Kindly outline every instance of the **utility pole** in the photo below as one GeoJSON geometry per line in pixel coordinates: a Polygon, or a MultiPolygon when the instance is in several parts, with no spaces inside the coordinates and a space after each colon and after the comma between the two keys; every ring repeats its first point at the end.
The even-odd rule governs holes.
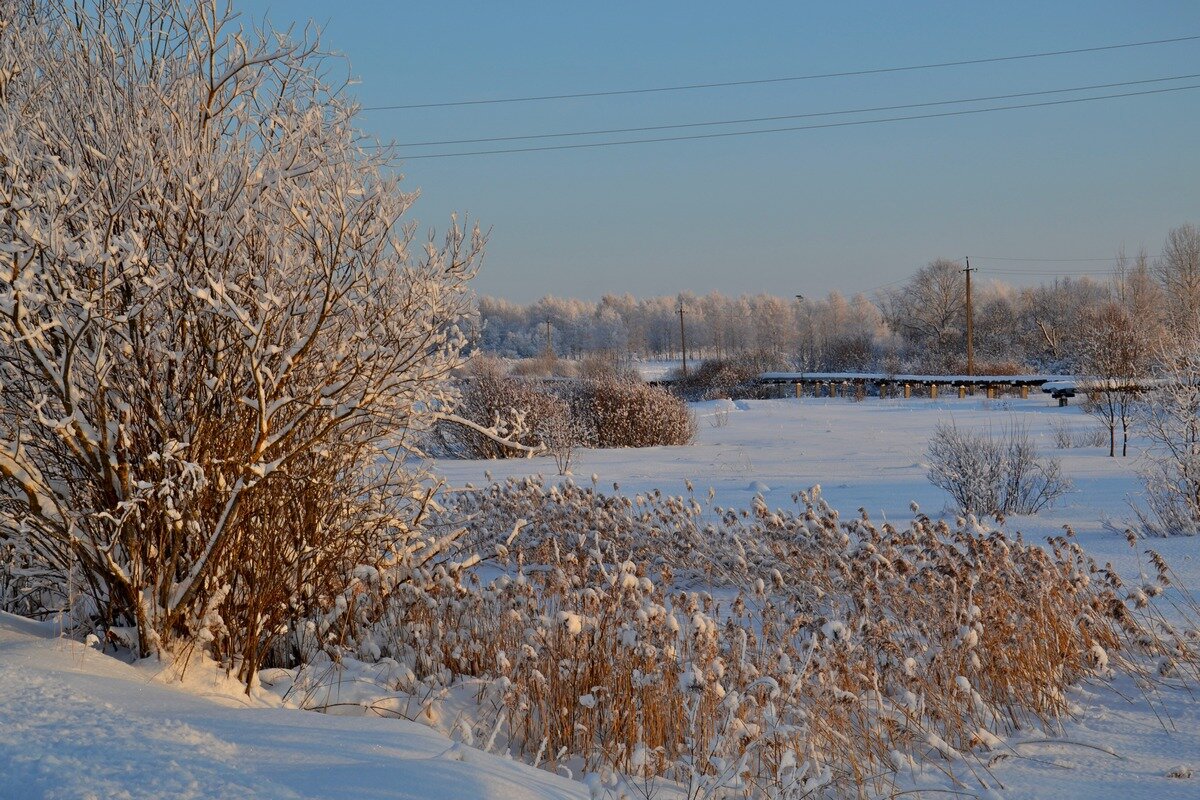
{"type": "MultiPolygon", "coordinates": [[[[803,356],[806,344],[811,351],[811,335],[806,342],[803,337],[803,333],[797,323],[797,367],[802,371],[806,370],[808,359],[803,356]]],[[[798,312],[802,311],[806,299],[803,294],[795,294],[798,312]]]]}
{"type": "Polygon", "coordinates": [[[547,353],[553,356],[552,334],[551,323],[550,319],[545,319],[547,343],[547,353]]]}
{"type": "Polygon", "coordinates": [[[966,287],[966,341],[967,363],[967,375],[974,376],[973,330],[973,310],[971,277],[972,269],[969,263],[969,257],[964,257],[965,265],[966,287]]]}
{"type": "Polygon", "coordinates": [[[687,356],[685,332],[684,321],[684,305],[681,298],[678,310],[680,321],[680,330],[682,358],[682,374],[685,379],[688,374],[687,365],[687,356]]]}

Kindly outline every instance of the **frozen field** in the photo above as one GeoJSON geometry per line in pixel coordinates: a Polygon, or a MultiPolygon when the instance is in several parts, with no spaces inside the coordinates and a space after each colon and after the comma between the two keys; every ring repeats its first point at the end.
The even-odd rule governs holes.
{"type": "MultiPolygon", "coordinates": [[[[692,405],[698,420],[697,442],[691,446],[625,450],[580,451],[571,469],[577,482],[597,476],[602,490],[610,490],[614,481],[627,494],[656,489],[673,494],[685,492],[685,481],[692,481],[698,494],[714,488],[717,504],[744,508],[760,492],[771,507],[790,506],[792,493],[820,484],[825,498],[846,516],[864,507],[873,519],[910,520],[910,502],[917,501],[923,512],[935,517],[948,510],[949,497],[927,481],[926,445],[938,421],[952,422],[961,427],[997,431],[1015,423],[1027,426],[1042,454],[1059,458],[1074,489],[1050,508],[1035,516],[1010,518],[1006,526],[1034,538],[1061,532],[1069,524],[1099,561],[1111,560],[1124,572],[1137,573],[1137,558],[1124,539],[1104,528],[1107,520],[1119,528],[1130,518],[1129,501],[1137,501],[1141,489],[1138,472],[1143,456],[1140,441],[1133,440],[1128,458],[1108,458],[1107,447],[1056,449],[1052,433],[1057,425],[1084,433],[1099,424],[1075,406],[1061,408],[1045,395],[1026,399],[868,400],[858,403],[842,399],[715,401],[692,405]]],[[[439,461],[435,468],[453,484],[483,483],[489,473],[495,479],[539,471],[549,477],[555,473],[552,461],[518,459],[499,461],[439,461]]],[[[1200,543],[1187,537],[1152,540],[1146,544],[1161,551],[1191,586],[1200,586],[1200,543]]]]}
{"type": "MultiPolygon", "coordinates": [[[[265,690],[248,699],[199,668],[181,683],[155,664],[127,665],[80,644],[53,638],[54,627],[0,614],[0,799],[26,798],[503,798],[588,798],[588,786],[455,743],[438,731],[404,720],[333,716],[285,708],[265,690]]],[[[1072,524],[1088,551],[1134,575],[1138,559],[1122,537],[1105,529],[1105,520],[1126,517],[1128,499],[1137,497],[1139,451],[1125,459],[1109,459],[1104,448],[1056,449],[1051,435],[1056,423],[1085,428],[1096,424],[1074,407],[1063,409],[1042,398],[988,402],[980,400],[913,401],[780,400],[697,404],[698,441],[687,447],[579,452],[574,480],[589,481],[593,473],[606,491],[615,481],[626,494],[655,489],[681,494],[690,480],[699,495],[712,486],[717,504],[745,507],[758,492],[773,506],[788,506],[793,492],[821,483],[826,498],[848,516],[862,505],[874,519],[907,520],[913,500],[932,516],[941,513],[948,499],[926,481],[925,443],[938,420],[953,420],[960,426],[998,429],[1015,422],[1028,426],[1045,454],[1059,457],[1076,487],[1058,506],[1036,517],[1009,519],[1008,527],[1038,538],[1072,524]]],[[[935,770],[924,768],[912,781],[924,797],[1085,798],[1184,798],[1200,796],[1200,778],[1169,776],[1200,772],[1200,707],[1188,691],[1165,688],[1147,699],[1127,677],[1113,683],[1088,682],[1071,696],[1081,713],[1053,742],[1040,730],[1021,731],[993,756],[989,769],[1002,789],[981,795],[956,789],[935,770]]],[[[552,460],[516,460],[484,462],[446,461],[434,465],[454,486],[538,471],[553,475],[552,460]]],[[[1199,585],[1195,539],[1151,540],[1191,585],[1199,585]]]]}

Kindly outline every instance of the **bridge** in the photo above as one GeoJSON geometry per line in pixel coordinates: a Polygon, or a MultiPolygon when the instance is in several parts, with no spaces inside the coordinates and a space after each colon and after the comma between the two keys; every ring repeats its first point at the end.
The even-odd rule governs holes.
{"type": "Polygon", "coordinates": [[[759,382],[764,385],[791,386],[797,397],[806,396],[824,397],[851,396],[862,398],[868,394],[909,398],[915,394],[936,399],[941,392],[956,391],[961,398],[983,390],[989,398],[1016,393],[1025,399],[1031,387],[1043,389],[1065,405],[1068,398],[1073,396],[1080,387],[1080,381],[1072,375],[946,375],[849,372],[768,372],[760,375],[759,382]]]}

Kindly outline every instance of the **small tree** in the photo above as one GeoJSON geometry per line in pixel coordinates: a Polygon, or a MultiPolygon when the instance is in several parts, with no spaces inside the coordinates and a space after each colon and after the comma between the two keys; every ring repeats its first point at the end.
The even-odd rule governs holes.
{"type": "Polygon", "coordinates": [[[928,478],[932,484],[950,494],[960,512],[981,515],[1035,514],[1070,489],[1070,482],[1062,476],[1058,459],[1040,457],[1026,429],[1014,423],[997,436],[960,429],[954,424],[938,423],[928,447],[929,468],[928,478]]]}
{"type": "Polygon", "coordinates": [[[1086,411],[1098,417],[1109,433],[1110,458],[1116,455],[1116,431],[1119,426],[1122,436],[1121,456],[1128,455],[1129,429],[1141,384],[1149,374],[1151,342],[1145,329],[1120,305],[1112,303],[1085,318],[1080,363],[1083,370],[1092,380],[1089,385],[1095,398],[1084,406],[1086,411]]]}
{"type": "Polygon", "coordinates": [[[1144,476],[1148,509],[1137,509],[1142,529],[1154,535],[1200,534],[1200,339],[1186,339],[1165,346],[1162,360],[1166,369],[1162,381],[1140,406],[1141,421],[1150,442],[1149,455],[1150,464],[1144,476]]]}

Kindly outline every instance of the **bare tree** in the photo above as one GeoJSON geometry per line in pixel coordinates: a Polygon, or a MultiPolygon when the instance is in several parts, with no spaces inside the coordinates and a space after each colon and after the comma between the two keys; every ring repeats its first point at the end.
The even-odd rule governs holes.
{"type": "Polygon", "coordinates": [[[1131,262],[1122,248],[1118,253],[1114,279],[1116,299],[1130,314],[1134,322],[1145,330],[1147,336],[1155,340],[1161,335],[1166,307],[1165,296],[1162,288],[1157,281],[1149,259],[1144,249],[1140,250],[1131,262]]]}
{"type": "Polygon", "coordinates": [[[1145,475],[1148,509],[1136,509],[1144,530],[1153,535],[1200,534],[1200,339],[1167,339],[1161,357],[1165,378],[1141,406],[1142,425],[1150,442],[1150,465],[1145,475]]]}
{"type": "Polygon", "coordinates": [[[1082,320],[1112,300],[1110,286],[1088,278],[1076,279],[1066,278],[1061,280],[1057,279],[1051,284],[1027,289],[1022,293],[1019,314],[1025,360],[1044,369],[1073,370],[1078,368],[1077,356],[1081,349],[1082,320]]]}
{"type": "Polygon", "coordinates": [[[1117,303],[1112,303],[1084,319],[1084,334],[1080,364],[1091,380],[1089,387],[1095,398],[1085,405],[1085,409],[1099,418],[1109,432],[1110,457],[1115,456],[1116,432],[1119,425],[1122,433],[1121,456],[1128,455],[1129,428],[1136,399],[1141,390],[1141,382],[1149,375],[1151,343],[1144,328],[1138,324],[1127,310],[1117,303]]]}
{"type": "Polygon", "coordinates": [[[923,354],[923,359],[930,367],[944,371],[954,370],[962,359],[965,318],[965,274],[957,262],[944,259],[938,259],[923,267],[901,288],[887,295],[884,302],[886,319],[889,325],[903,337],[910,348],[923,354]]]}
{"type": "Polygon", "coordinates": [[[425,551],[413,529],[428,498],[400,465],[417,432],[450,400],[441,380],[461,361],[458,321],[468,308],[465,290],[484,240],[453,225],[443,240],[413,246],[414,228],[398,224],[413,200],[391,174],[387,149],[371,149],[354,127],[354,107],[310,31],[299,38],[238,27],[223,2],[49,2],[0,4],[0,255],[0,536],[60,573],[81,576],[106,627],[135,626],[134,646],[146,654],[177,638],[206,640],[250,681],[268,646],[298,617],[329,611],[360,577],[356,567],[413,562],[425,551]]]}
{"type": "Polygon", "coordinates": [[[1200,332],[1200,229],[1191,224],[1185,224],[1169,231],[1161,257],[1157,263],[1157,272],[1166,296],[1167,320],[1174,334],[1181,336],[1193,336],[1200,332]]]}

